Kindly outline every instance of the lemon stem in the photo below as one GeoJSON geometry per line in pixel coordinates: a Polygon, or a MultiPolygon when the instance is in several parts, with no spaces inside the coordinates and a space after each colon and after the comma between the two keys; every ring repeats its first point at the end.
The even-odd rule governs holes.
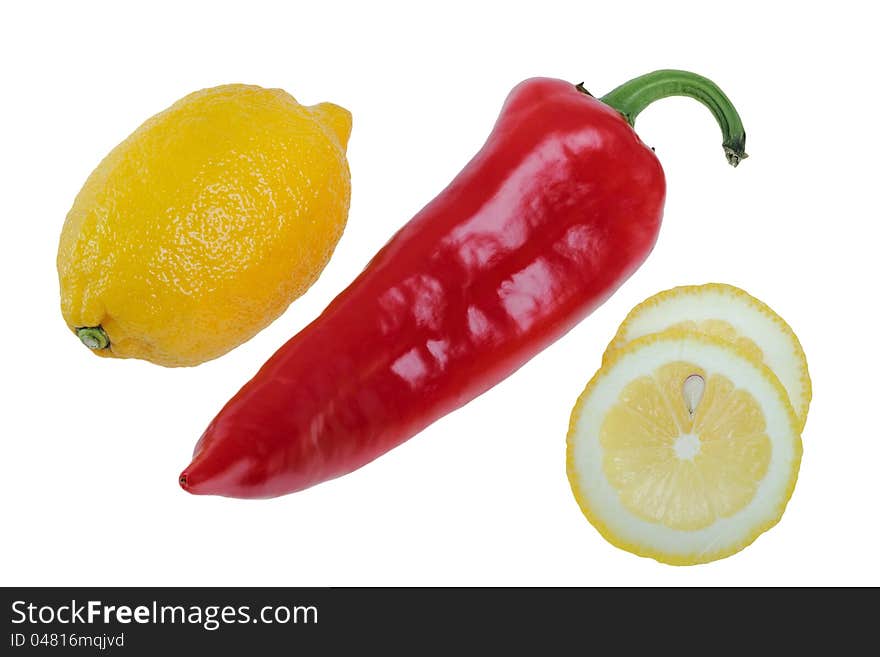
{"type": "Polygon", "coordinates": [[[718,123],[722,133],[722,146],[729,164],[735,167],[746,157],[745,146],[746,135],[740,118],[732,103],[720,88],[711,80],[690,72],[677,70],[659,70],[636,78],[619,86],[599,100],[620,112],[629,124],[633,125],[638,114],[654,101],[671,96],[685,96],[695,99],[708,108],[718,123]]]}
{"type": "Polygon", "coordinates": [[[95,327],[84,327],[76,329],[76,334],[85,346],[92,350],[98,350],[107,348],[111,345],[109,338],[101,326],[95,327]]]}

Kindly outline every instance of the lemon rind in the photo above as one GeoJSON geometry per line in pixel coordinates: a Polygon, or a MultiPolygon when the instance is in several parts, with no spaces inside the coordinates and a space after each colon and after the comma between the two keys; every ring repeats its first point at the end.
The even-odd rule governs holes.
{"type": "Polygon", "coordinates": [[[650,558],[667,565],[680,566],[698,565],[720,560],[736,554],[753,543],[762,534],[778,524],[790,500],[797,482],[803,450],[799,429],[800,423],[784,387],[775,374],[765,363],[757,361],[745,350],[720,338],[685,329],[669,329],[661,333],[643,336],[610,353],[606,352],[607,360],[587,385],[577,400],[571,414],[566,441],[566,468],[568,480],[577,503],[583,514],[604,539],[616,547],[641,557],[650,558]],[[655,342],[687,339],[723,348],[736,354],[753,365],[778,393],[789,420],[795,440],[789,478],[783,494],[770,519],[754,528],[739,541],[730,544],[721,549],[697,554],[673,554],[622,538],[608,526],[590,506],[587,498],[580,486],[574,462],[574,439],[584,402],[598,384],[621,358],[655,342]]]}
{"type": "Polygon", "coordinates": [[[778,327],[783,334],[788,337],[794,348],[794,353],[799,366],[799,380],[802,389],[800,397],[796,402],[792,400],[792,406],[797,405],[795,412],[798,419],[798,432],[803,432],[812,398],[812,385],[806,356],[799,339],[789,324],[777,313],[765,303],[742,289],[729,284],[709,282],[704,284],[679,286],[659,292],[638,304],[630,311],[607,346],[602,358],[603,367],[607,362],[611,355],[630,342],[626,337],[635,319],[648,309],[658,306],[670,299],[674,299],[684,295],[697,295],[705,291],[727,294],[740,299],[753,308],[778,327]]]}

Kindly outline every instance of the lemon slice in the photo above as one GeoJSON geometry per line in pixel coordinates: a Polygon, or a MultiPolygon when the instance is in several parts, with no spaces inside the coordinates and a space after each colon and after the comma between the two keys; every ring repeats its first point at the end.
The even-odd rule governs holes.
{"type": "Polygon", "coordinates": [[[751,358],[747,350],[716,337],[675,329],[637,339],[611,354],[579,398],[572,413],[567,442],[567,471],[573,492],[584,514],[609,542],[628,551],[669,564],[684,565],[709,562],[736,553],[778,522],[792,493],[797,477],[802,450],[797,417],[779,380],[766,365],[751,358]]]}
{"type": "Polygon", "coordinates": [[[799,431],[804,427],[811,398],[811,383],[805,354],[798,339],[788,324],[768,306],[739,288],[724,284],[711,283],[706,285],[677,287],[654,295],[634,308],[625,319],[606,351],[603,361],[607,360],[613,352],[638,337],[663,331],[670,328],[681,328],[716,336],[734,344],[757,360],[763,361],[778,377],[787,392],[799,421],[799,431]]]}

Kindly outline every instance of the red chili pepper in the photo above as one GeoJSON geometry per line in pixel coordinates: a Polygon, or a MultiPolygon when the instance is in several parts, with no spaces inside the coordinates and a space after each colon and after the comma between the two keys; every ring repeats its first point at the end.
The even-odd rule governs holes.
{"type": "Polygon", "coordinates": [[[581,86],[554,79],[529,79],[513,89],[486,144],[454,181],[396,234],[352,284],[338,296],[316,320],[285,344],[219,413],[196,445],[193,461],[179,479],[187,492],[249,498],[271,497],[294,492],[353,471],[411,437],[430,424],[494,386],[567,331],[609,297],[647,257],[659,233],[666,185],[659,161],[631,128],[637,114],[654,99],[683,94],[705,103],[722,127],[724,152],[734,167],[744,156],[745,135],[737,113],[718,87],[705,78],[681,71],[658,71],[628,82],[599,101],[581,86]]]}

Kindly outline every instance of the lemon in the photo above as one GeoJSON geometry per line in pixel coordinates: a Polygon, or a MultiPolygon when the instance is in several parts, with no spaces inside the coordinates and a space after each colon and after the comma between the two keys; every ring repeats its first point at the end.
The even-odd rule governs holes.
{"type": "Polygon", "coordinates": [[[798,420],[780,381],[765,364],[752,358],[748,350],[723,339],[681,329],[641,337],[614,351],[583,392],[573,409],[567,443],[567,471],[572,490],[584,514],[606,539],[625,550],[669,564],[684,565],[708,562],[736,553],[778,522],[795,487],[802,451],[798,420]]]}
{"type": "Polygon", "coordinates": [[[718,337],[735,345],[752,357],[765,363],[778,377],[785,388],[798,417],[800,430],[804,428],[811,399],[811,382],[806,357],[797,337],[789,325],[768,306],[739,288],[725,284],[711,284],[678,287],[658,293],[635,307],[626,318],[608,347],[603,359],[607,360],[617,350],[636,338],[674,328],[686,329],[718,337]]]}
{"type": "Polygon", "coordinates": [[[327,263],[343,231],[349,209],[350,179],[345,152],[352,122],[348,111],[330,103],[304,107],[283,90],[235,84],[196,91],[151,118],[108,154],[89,177],[68,214],[61,234],[57,260],[63,318],[84,344],[100,356],[143,359],[167,366],[190,366],[220,356],[253,336],[277,317],[315,281],[327,263]]]}

